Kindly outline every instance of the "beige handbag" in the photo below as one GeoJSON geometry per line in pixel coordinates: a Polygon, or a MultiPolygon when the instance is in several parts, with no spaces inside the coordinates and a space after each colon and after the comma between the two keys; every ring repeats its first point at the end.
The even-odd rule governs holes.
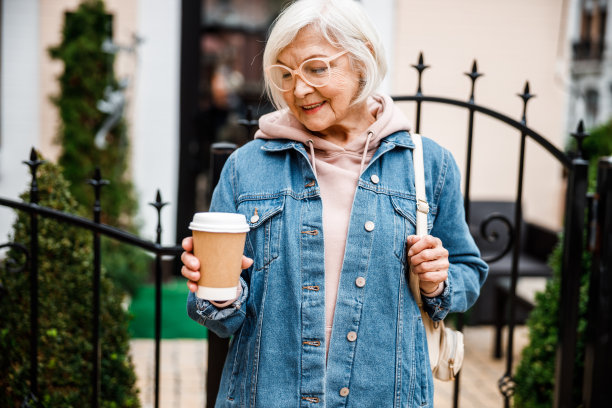
{"type": "MultiPolygon", "coordinates": [[[[409,276],[409,282],[411,291],[419,307],[426,334],[430,363],[433,375],[436,379],[444,381],[454,380],[463,363],[464,352],[463,333],[446,327],[442,321],[434,322],[424,310],[420,290],[418,277],[410,269],[409,276]]],[[[411,134],[415,147],[413,151],[413,157],[415,177],[415,185],[417,202],[416,221],[416,235],[423,236],[427,234],[427,214],[429,210],[425,189],[423,153],[421,136],[417,134],[411,134]]]]}

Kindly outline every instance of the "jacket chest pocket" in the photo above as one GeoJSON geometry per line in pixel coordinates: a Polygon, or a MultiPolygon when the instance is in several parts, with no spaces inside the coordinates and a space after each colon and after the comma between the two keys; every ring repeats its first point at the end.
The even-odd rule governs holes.
{"type": "Polygon", "coordinates": [[[282,226],[282,214],[284,207],[284,196],[264,199],[244,199],[238,206],[238,212],[245,215],[250,228],[246,241],[246,255],[254,260],[254,270],[256,271],[265,268],[279,256],[280,237],[282,226]]]}
{"type": "MultiPolygon", "coordinates": [[[[416,200],[414,199],[404,198],[396,196],[389,196],[394,210],[393,218],[394,222],[394,252],[398,259],[405,265],[406,260],[406,241],[408,236],[416,234],[416,200]]],[[[431,213],[428,216],[427,228],[428,232],[432,230],[433,224],[431,213]]]]}

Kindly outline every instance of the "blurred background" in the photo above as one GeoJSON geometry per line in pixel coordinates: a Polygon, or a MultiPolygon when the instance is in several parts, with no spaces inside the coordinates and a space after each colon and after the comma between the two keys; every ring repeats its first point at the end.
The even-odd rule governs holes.
{"type": "MultiPolygon", "coordinates": [[[[154,201],[157,189],[169,205],[162,211],[162,244],[171,246],[190,234],[187,225],[194,211],[207,211],[211,192],[210,147],[215,142],[247,143],[253,135],[239,122],[250,114],[256,118],[272,109],[263,92],[261,59],[269,26],[288,0],[0,0],[0,196],[15,199],[27,188],[30,177],[23,163],[33,146],[46,160],[64,165],[66,178],[75,186],[86,185],[95,164],[120,190],[103,204],[104,222],[132,231],[149,240],[155,239],[157,216],[148,203],[154,201]],[[83,3],[103,14],[94,20],[81,13],[83,3]]],[[[612,112],[612,19],[608,18],[612,0],[361,0],[383,37],[390,69],[380,90],[393,96],[413,95],[417,88],[417,71],[413,68],[422,53],[427,69],[423,74],[422,89],[425,95],[469,100],[471,87],[470,73],[475,63],[482,76],[476,83],[475,102],[521,120],[525,84],[536,97],[528,102],[527,124],[560,150],[565,150],[581,118],[589,131],[611,126],[612,112]]],[[[517,190],[520,132],[476,113],[471,188],[472,201],[513,202],[517,190]]],[[[523,211],[525,221],[556,234],[562,228],[566,179],[562,166],[538,145],[527,140],[523,211]]],[[[420,132],[452,151],[462,171],[466,168],[467,111],[449,106],[424,103],[420,132]]],[[[164,286],[165,311],[164,336],[176,338],[204,337],[185,321],[171,319],[184,313],[184,282],[164,286]]],[[[152,287],[135,287],[139,282],[126,283],[135,320],[131,327],[133,337],[151,338],[152,287]]],[[[0,243],[5,241],[17,216],[11,209],[0,207],[0,243]]],[[[92,208],[91,192],[80,194],[76,186],[73,193],[85,208],[92,208]]],[[[140,380],[149,376],[150,362],[138,366],[140,380]]],[[[401,104],[409,118],[415,118],[415,104],[401,104]]],[[[199,358],[195,373],[203,373],[206,358],[199,358]]],[[[171,362],[180,359],[172,352],[162,354],[171,362]]],[[[167,275],[177,274],[177,266],[168,264],[167,275]]],[[[180,381],[180,367],[168,381],[180,381]]],[[[175,347],[193,347],[201,353],[198,343],[175,347]]],[[[198,376],[195,389],[202,385],[198,376]]],[[[135,267],[127,263],[128,273],[135,267]]]]}
{"type": "MultiPolygon", "coordinates": [[[[116,80],[124,82],[117,95],[124,101],[120,114],[127,124],[127,175],[133,182],[138,203],[137,219],[144,237],[153,238],[155,222],[146,203],[153,200],[157,188],[171,205],[163,211],[163,243],[174,243],[187,234],[187,221],[194,210],[206,210],[209,191],[209,146],[216,141],[229,141],[239,145],[249,140],[246,130],[237,123],[251,106],[255,117],[271,109],[262,92],[261,57],[267,30],[285,2],[281,0],[107,0],[109,53],[113,54],[116,80]]],[[[515,95],[522,92],[527,80],[536,98],[529,102],[528,124],[562,150],[581,117],[589,129],[608,120],[612,113],[612,66],[610,49],[604,46],[611,36],[608,0],[519,0],[511,2],[480,0],[362,0],[383,37],[391,70],[381,90],[395,96],[415,93],[417,72],[409,65],[416,64],[421,51],[429,68],[424,74],[423,92],[427,94],[469,99],[470,80],[462,74],[470,71],[474,60],[484,75],[477,83],[476,102],[520,119],[523,102],[515,95]]],[[[61,121],[57,106],[50,100],[60,92],[58,79],[64,68],[61,60],[53,59],[47,49],[61,43],[64,20],[78,5],[80,0],[1,0],[0,45],[0,190],[4,196],[13,197],[26,186],[27,170],[21,163],[33,145],[52,162],[60,156],[63,146],[56,142],[61,121]]],[[[475,128],[476,145],[472,192],[475,199],[500,199],[513,197],[516,190],[515,153],[520,139],[509,130],[477,117],[475,128]]],[[[525,217],[555,230],[561,226],[563,179],[562,169],[536,147],[528,146],[525,217]],[[531,181],[529,174],[538,174],[550,181],[544,186],[531,181]]],[[[463,169],[466,114],[451,107],[425,106],[421,132],[450,149],[463,169]]],[[[14,217],[9,210],[2,207],[0,214],[0,235],[6,235],[14,217]]],[[[413,118],[414,108],[407,104],[406,113],[413,118]]]]}

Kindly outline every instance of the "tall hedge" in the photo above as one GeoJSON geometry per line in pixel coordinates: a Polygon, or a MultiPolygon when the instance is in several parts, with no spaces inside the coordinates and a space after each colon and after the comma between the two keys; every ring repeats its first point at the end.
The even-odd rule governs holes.
{"type": "MultiPolygon", "coordinates": [[[[39,294],[38,298],[39,310],[38,375],[39,399],[43,407],[89,407],[92,390],[91,378],[92,368],[92,281],[93,261],[91,232],[46,218],[39,217],[39,294]]],[[[0,297],[0,406],[9,408],[25,406],[24,402],[29,396],[30,360],[30,271],[13,272],[5,262],[0,267],[0,282],[4,288],[0,297]]],[[[139,407],[133,365],[128,354],[129,346],[128,328],[129,316],[121,306],[122,294],[104,272],[101,278],[101,408],[139,407]]],[[[66,212],[83,215],[81,208],[69,191],[69,184],[63,177],[59,167],[45,163],[39,170],[40,204],[66,212]]],[[[30,216],[20,211],[14,225],[13,240],[29,247],[30,216]]],[[[23,255],[12,250],[7,256],[17,258],[17,264],[24,264],[23,255]]],[[[22,198],[28,200],[27,194],[23,193],[22,198]]]]}
{"type": "MultiPolygon", "coordinates": [[[[126,121],[122,118],[106,136],[104,148],[98,147],[94,142],[95,136],[108,115],[97,108],[98,102],[105,99],[105,89],[116,89],[118,85],[114,72],[114,55],[103,52],[102,45],[105,40],[112,38],[113,17],[106,12],[103,0],[84,0],[75,11],[66,14],[60,44],[49,50],[51,57],[62,62],[64,69],[59,77],[60,93],[52,98],[53,103],[57,106],[61,120],[56,140],[63,148],[58,162],[63,167],[64,176],[70,183],[70,191],[77,201],[88,208],[92,207],[94,200],[92,188],[84,182],[91,177],[96,167],[100,168],[102,177],[110,181],[109,185],[104,187],[101,195],[102,222],[133,232],[138,232],[133,219],[138,209],[133,186],[128,175],[129,144],[126,121]]],[[[133,294],[149,269],[148,257],[138,250],[112,241],[103,240],[104,251],[115,255],[104,259],[105,265],[114,278],[127,293],[133,294]]]]}

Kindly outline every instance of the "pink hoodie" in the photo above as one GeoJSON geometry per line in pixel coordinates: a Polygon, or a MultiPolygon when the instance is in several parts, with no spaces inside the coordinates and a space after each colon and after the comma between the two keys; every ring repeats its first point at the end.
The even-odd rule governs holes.
{"type": "Polygon", "coordinates": [[[312,133],[307,129],[286,109],[263,115],[259,121],[259,129],[255,135],[255,139],[289,139],[303,143],[308,149],[311,162],[321,193],[323,216],[325,275],[326,346],[329,345],[340,277],[352,205],[359,177],[373,156],[383,138],[395,132],[410,129],[409,121],[388,95],[376,95],[368,99],[368,107],[376,120],[362,135],[342,147],[312,133]]]}

